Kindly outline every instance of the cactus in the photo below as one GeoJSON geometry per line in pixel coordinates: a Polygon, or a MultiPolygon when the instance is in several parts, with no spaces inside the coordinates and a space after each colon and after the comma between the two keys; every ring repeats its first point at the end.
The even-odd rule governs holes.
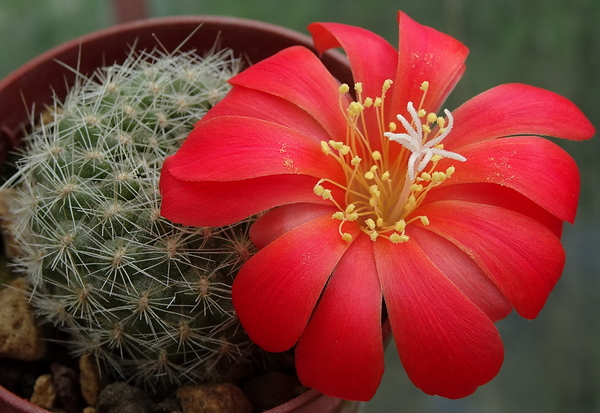
{"type": "Polygon", "coordinates": [[[222,228],[190,228],[176,225],[159,216],[158,178],[163,159],[176,150],[198,119],[229,90],[227,80],[240,69],[242,63],[227,51],[212,51],[202,58],[193,52],[163,53],[131,52],[123,64],[103,68],[88,78],[80,76],[63,103],[55,100],[29,136],[16,164],[17,172],[4,186],[14,188],[11,227],[18,253],[13,262],[17,270],[25,273],[31,286],[31,301],[38,314],[68,334],[70,347],[76,355],[93,354],[106,369],[119,378],[157,386],[190,381],[220,380],[231,369],[248,359],[253,347],[238,323],[231,303],[230,288],[234,275],[253,249],[247,235],[249,221],[222,228]]]}

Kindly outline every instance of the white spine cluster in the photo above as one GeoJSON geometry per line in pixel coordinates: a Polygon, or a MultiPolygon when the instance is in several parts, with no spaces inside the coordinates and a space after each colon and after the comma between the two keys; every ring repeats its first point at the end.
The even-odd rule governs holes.
{"type": "Polygon", "coordinates": [[[209,229],[180,227],[160,217],[158,183],[160,168],[165,157],[175,152],[196,121],[229,91],[228,79],[240,69],[241,63],[228,51],[213,52],[201,57],[192,52],[166,53],[132,53],[123,64],[103,68],[90,78],[81,77],[63,102],[56,101],[27,138],[17,166],[17,172],[6,185],[16,189],[12,227],[19,253],[15,259],[16,267],[27,275],[32,288],[32,302],[38,313],[72,336],[71,346],[75,353],[92,353],[116,376],[152,385],[220,379],[230,366],[248,358],[252,347],[237,321],[230,299],[230,287],[235,274],[252,249],[247,237],[248,222],[227,228],[209,229]]]}

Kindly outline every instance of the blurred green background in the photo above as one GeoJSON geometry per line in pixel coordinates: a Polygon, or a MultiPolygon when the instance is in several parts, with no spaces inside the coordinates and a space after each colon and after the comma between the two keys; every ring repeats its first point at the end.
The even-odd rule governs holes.
{"type": "MultiPolygon", "coordinates": [[[[216,14],[258,19],[304,32],[307,24],[314,21],[334,21],[361,26],[381,34],[393,44],[397,44],[396,10],[402,10],[421,23],[432,26],[459,39],[471,49],[467,72],[445,106],[452,109],[474,95],[498,84],[509,82],[522,82],[552,90],[573,100],[600,129],[600,0],[594,0],[337,0],[212,0],[152,0],[147,3],[150,16],[189,14],[216,14]]],[[[498,324],[506,349],[505,363],[499,375],[469,398],[453,401],[425,395],[413,387],[404,374],[393,345],[387,351],[387,369],[381,386],[374,399],[365,406],[366,413],[424,412],[545,413],[600,413],[600,137],[587,142],[557,142],[572,154],[579,164],[582,172],[582,190],[579,214],[575,227],[565,227],[564,242],[568,259],[565,272],[537,320],[526,321],[513,314],[498,324]]],[[[113,9],[109,0],[0,0],[0,78],[35,56],[71,38],[115,24],[113,9]]]]}

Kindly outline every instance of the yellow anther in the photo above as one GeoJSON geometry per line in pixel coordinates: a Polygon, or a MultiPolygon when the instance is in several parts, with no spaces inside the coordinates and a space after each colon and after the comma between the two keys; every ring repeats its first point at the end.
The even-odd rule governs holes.
{"type": "Polygon", "coordinates": [[[381,176],[381,180],[384,181],[388,181],[390,177],[390,173],[389,171],[385,171],[381,176]]]}
{"type": "Polygon", "coordinates": [[[423,81],[420,87],[420,90],[425,91],[427,91],[429,87],[429,83],[428,81],[424,81],[424,83],[423,81]]]}
{"type": "Polygon", "coordinates": [[[449,178],[453,175],[455,171],[455,167],[453,166],[451,166],[446,169],[446,174],[447,178],[449,178]]]}
{"type": "Polygon", "coordinates": [[[428,182],[432,180],[432,178],[430,174],[426,172],[422,172],[420,178],[424,181],[428,182]]]}
{"type": "Polygon", "coordinates": [[[406,223],[404,219],[402,219],[395,223],[395,230],[401,233],[405,230],[406,226],[406,223]]]}
{"type": "Polygon", "coordinates": [[[322,152],[328,155],[332,153],[331,151],[328,143],[324,141],[321,141],[321,148],[322,152]]]}
{"type": "Polygon", "coordinates": [[[431,128],[426,124],[423,124],[422,127],[424,133],[429,133],[431,132],[431,128]]]}
{"type": "Polygon", "coordinates": [[[384,223],[383,218],[379,217],[376,222],[377,226],[378,227],[382,227],[384,223]]]}
{"type": "Polygon", "coordinates": [[[427,113],[426,110],[422,109],[420,109],[417,113],[418,117],[420,118],[424,117],[427,113]]]}
{"type": "Polygon", "coordinates": [[[433,155],[431,159],[431,162],[436,163],[440,161],[443,157],[440,155],[436,155],[438,154],[434,155],[433,155]]]}
{"type": "Polygon", "coordinates": [[[345,143],[341,142],[330,140],[329,143],[330,146],[335,149],[339,151],[340,150],[343,148],[344,144],[345,143]]]}
{"type": "Polygon", "coordinates": [[[365,179],[370,180],[374,179],[374,173],[371,171],[369,171],[364,174],[365,179]]]}
{"type": "Polygon", "coordinates": [[[432,177],[432,182],[435,183],[440,183],[444,182],[446,178],[446,174],[443,172],[439,172],[435,171],[437,172],[433,172],[432,177]]]}
{"type": "Polygon", "coordinates": [[[423,185],[419,184],[413,184],[410,186],[410,190],[414,192],[419,192],[423,190],[423,185]]]}
{"type": "Polygon", "coordinates": [[[374,103],[372,98],[368,97],[364,100],[363,105],[366,109],[367,108],[371,107],[373,104],[374,103]]]}
{"type": "Polygon", "coordinates": [[[390,79],[388,79],[384,81],[382,89],[382,92],[386,92],[390,88],[393,83],[394,82],[390,79]]]}
{"type": "Polygon", "coordinates": [[[363,87],[362,82],[356,82],[354,86],[354,90],[359,94],[363,92],[363,87]]]}
{"type": "Polygon", "coordinates": [[[371,185],[369,188],[369,192],[374,196],[378,197],[380,196],[380,192],[378,186],[376,185],[371,185]]]}
{"type": "Polygon", "coordinates": [[[428,123],[432,123],[436,122],[438,118],[436,114],[434,113],[429,113],[427,116],[427,121],[428,123]]]}
{"type": "Polygon", "coordinates": [[[430,222],[428,218],[428,217],[423,215],[419,217],[422,224],[426,226],[430,224],[430,222]]]}
{"type": "Polygon", "coordinates": [[[332,215],[332,219],[336,219],[343,220],[345,219],[344,213],[340,211],[337,211],[332,215]]]}
{"type": "Polygon", "coordinates": [[[354,166],[358,165],[362,160],[360,157],[356,156],[351,160],[351,164],[354,166]]]}
{"type": "Polygon", "coordinates": [[[324,200],[332,199],[332,197],[331,190],[327,189],[325,189],[321,195],[324,200]]]}
{"type": "Polygon", "coordinates": [[[344,83],[345,84],[341,84],[339,88],[339,93],[342,94],[348,93],[350,88],[349,87],[348,85],[344,83]]]}
{"type": "Polygon", "coordinates": [[[397,124],[394,122],[390,122],[388,126],[390,132],[395,132],[397,128],[397,124]]]}
{"type": "Polygon", "coordinates": [[[364,107],[360,103],[356,102],[351,102],[348,108],[348,112],[350,116],[357,116],[363,111],[364,107]]]}
{"type": "Polygon", "coordinates": [[[446,122],[445,118],[441,117],[438,117],[437,120],[437,124],[440,128],[444,128],[446,122]]]}
{"type": "Polygon", "coordinates": [[[379,235],[376,231],[373,231],[369,233],[370,239],[373,241],[375,241],[379,235]]]}
{"type": "Polygon", "coordinates": [[[416,199],[414,195],[410,195],[405,206],[405,209],[408,210],[412,208],[416,205],[416,199]]]}
{"type": "Polygon", "coordinates": [[[314,186],[313,190],[316,195],[321,196],[322,196],[325,190],[325,188],[319,184],[318,184],[314,186]]]}
{"type": "Polygon", "coordinates": [[[374,228],[375,230],[376,225],[375,221],[372,219],[370,218],[366,220],[365,223],[369,229],[373,230],[374,228]]]}
{"type": "Polygon", "coordinates": [[[377,97],[374,102],[374,107],[380,107],[383,101],[380,97],[377,97]]]}
{"type": "Polygon", "coordinates": [[[346,145],[343,145],[340,151],[340,154],[344,156],[348,154],[351,150],[351,147],[346,145]]]}
{"type": "Polygon", "coordinates": [[[381,160],[382,156],[380,152],[376,150],[372,152],[371,155],[373,159],[373,160],[377,161],[381,160]]]}
{"type": "Polygon", "coordinates": [[[371,197],[369,200],[369,206],[372,208],[374,208],[376,204],[377,206],[377,201],[376,197],[371,197]]]}
{"type": "Polygon", "coordinates": [[[391,242],[396,243],[403,243],[408,241],[409,239],[409,237],[407,235],[403,234],[393,233],[389,238],[391,242]]]}
{"type": "Polygon", "coordinates": [[[398,243],[402,242],[400,241],[401,235],[395,232],[392,234],[391,234],[389,238],[392,243],[398,243]]]}
{"type": "Polygon", "coordinates": [[[351,234],[347,233],[343,233],[342,236],[342,240],[346,241],[347,242],[351,242],[353,238],[351,234]]]}
{"type": "Polygon", "coordinates": [[[347,218],[348,221],[355,221],[359,218],[359,214],[356,212],[351,212],[353,213],[349,213],[346,218],[347,218]]]}
{"type": "Polygon", "coordinates": [[[353,203],[349,204],[348,204],[345,210],[345,213],[348,214],[352,213],[355,209],[355,204],[351,204],[353,203]]]}

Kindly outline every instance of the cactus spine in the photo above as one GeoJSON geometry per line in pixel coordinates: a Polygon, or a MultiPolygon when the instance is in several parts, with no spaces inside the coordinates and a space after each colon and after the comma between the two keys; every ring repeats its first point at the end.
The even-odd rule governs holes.
{"type": "Polygon", "coordinates": [[[113,373],[122,378],[154,385],[189,381],[218,380],[233,366],[248,358],[252,346],[239,325],[231,304],[230,289],[233,277],[252,249],[247,233],[248,222],[225,228],[192,228],[175,225],[159,216],[158,176],[164,158],[174,152],[199,118],[229,90],[228,79],[240,69],[242,63],[226,51],[213,51],[202,57],[190,52],[168,54],[155,52],[132,52],[123,64],[103,68],[89,78],[80,77],[63,102],[56,101],[27,138],[17,166],[17,172],[6,185],[15,188],[11,229],[19,252],[14,260],[17,270],[25,273],[31,285],[32,303],[40,315],[70,335],[70,345],[75,354],[91,353],[113,373]]]}

